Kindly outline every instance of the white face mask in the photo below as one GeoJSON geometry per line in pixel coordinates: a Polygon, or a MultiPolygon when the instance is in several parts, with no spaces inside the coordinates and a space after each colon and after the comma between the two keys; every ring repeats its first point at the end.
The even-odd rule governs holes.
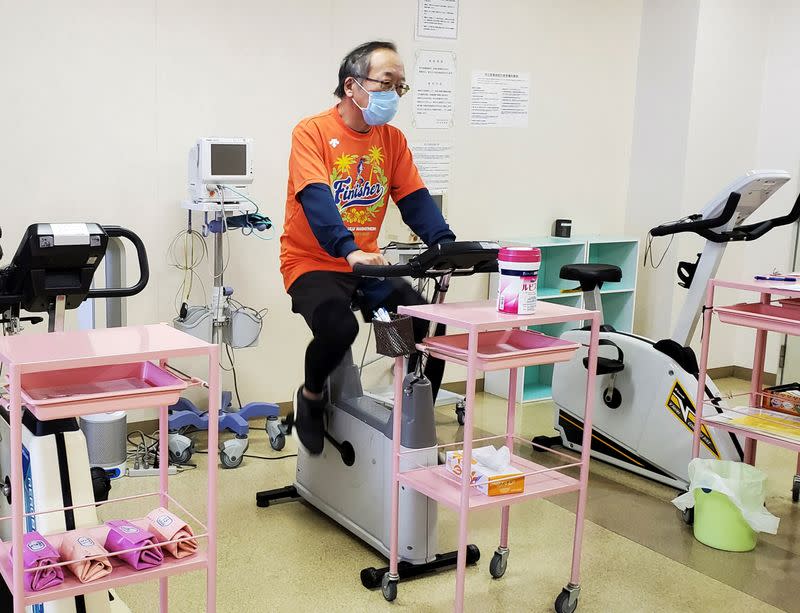
{"type": "Polygon", "coordinates": [[[358,105],[353,98],[354,104],[361,110],[365,121],[369,125],[374,126],[386,124],[393,119],[398,109],[400,97],[394,89],[387,91],[370,91],[363,87],[356,78],[353,80],[369,95],[369,101],[367,107],[363,108],[358,105]]]}

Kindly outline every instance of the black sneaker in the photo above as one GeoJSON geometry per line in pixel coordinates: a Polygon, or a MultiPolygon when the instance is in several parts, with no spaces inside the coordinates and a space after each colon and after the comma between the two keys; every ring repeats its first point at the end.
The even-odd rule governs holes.
{"type": "Polygon", "coordinates": [[[324,445],[324,416],[325,400],[323,399],[317,401],[306,398],[302,392],[302,385],[297,392],[294,405],[295,411],[294,425],[301,443],[311,455],[318,455],[322,453],[324,445]]]}

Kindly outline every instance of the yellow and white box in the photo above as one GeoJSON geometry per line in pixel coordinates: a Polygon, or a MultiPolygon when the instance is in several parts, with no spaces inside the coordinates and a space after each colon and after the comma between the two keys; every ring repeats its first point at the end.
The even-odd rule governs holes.
{"type": "MultiPolygon", "coordinates": [[[[473,457],[471,461],[472,466],[470,482],[477,490],[486,495],[493,496],[521,493],[524,491],[524,475],[509,464],[499,470],[482,465],[473,457]]],[[[446,451],[446,469],[460,478],[463,471],[463,450],[446,451]]]]}

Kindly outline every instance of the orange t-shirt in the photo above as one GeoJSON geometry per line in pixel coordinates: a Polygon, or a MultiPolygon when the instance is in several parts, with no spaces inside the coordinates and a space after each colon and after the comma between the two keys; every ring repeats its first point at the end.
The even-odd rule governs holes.
{"type": "Polygon", "coordinates": [[[295,127],[292,137],[284,228],[281,238],[281,271],[286,289],[302,274],[312,271],[350,272],[350,267],[344,258],[333,258],[322,248],[313,233],[297,196],[309,184],[322,183],[330,186],[337,207],[345,225],[353,234],[358,248],[366,252],[377,252],[379,231],[385,216],[389,195],[395,203],[409,194],[424,187],[404,136],[400,130],[390,125],[374,126],[366,133],[356,132],[347,126],[335,106],[330,110],[303,120],[295,127]]]}

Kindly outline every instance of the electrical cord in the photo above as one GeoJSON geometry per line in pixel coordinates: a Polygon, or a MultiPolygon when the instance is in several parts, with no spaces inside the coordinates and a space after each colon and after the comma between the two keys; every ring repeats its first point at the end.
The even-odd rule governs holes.
{"type": "Polygon", "coordinates": [[[231,371],[233,375],[234,388],[235,392],[240,411],[242,408],[242,404],[239,392],[238,385],[237,375],[235,367],[235,355],[232,348],[229,344],[225,343],[225,350],[231,365],[231,371]]]}
{"type": "MultiPolygon", "coordinates": [[[[157,468],[159,461],[159,445],[158,430],[152,434],[146,434],[140,430],[136,430],[129,433],[126,437],[128,443],[135,448],[127,450],[127,462],[133,462],[135,471],[141,468],[157,468]],[[130,438],[138,435],[141,440],[140,443],[130,438]],[[153,442],[148,443],[148,439],[153,442]]],[[[178,473],[197,468],[196,464],[191,463],[183,464],[178,464],[170,462],[170,466],[175,466],[178,473]]]]}
{"type": "Polygon", "coordinates": [[[194,281],[196,277],[205,296],[205,286],[201,277],[196,270],[208,256],[208,249],[205,239],[202,234],[194,230],[185,230],[177,233],[171,241],[167,251],[169,265],[183,273],[183,279],[176,292],[174,300],[175,311],[180,311],[180,302],[188,303],[194,286],[194,281]],[[182,253],[178,253],[178,245],[182,245],[182,253]]]}
{"type": "MultiPolygon", "coordinates": [[[[280,460],[290,458],[297,457],[297,454],[290,454],[281,456],[273,457],[264,456],[249,454],[242,454],[244,455],[241,457],[250,458],[265,460],[280,460]]],[[[193,452],[197,454],[208,455],[208,451],[198,451],[193,452]]]]}
{"type": "MultiPolygon", "coordinates": [[[[257,229],[250,221],[249,217],[245,217],[249,232],[245,232],[245,228],[241,228],[242,234],[245,236],[249,236],[253,235],[262,240],[274,240],[274,225],[271,225],[268,229],[271,233],[265,237],[260,235],[259,231],[257,229]]],[[[229,186],[225,188],[228,189],[239,196],[243,198],[255,206],[256,208],[255,214],[260,216],[260,208],[258,204],[246,195],[229,186]]]]}
{"type": "Polygon", "coordinates": [[[127,460],[133,459],[135,469],[144,468],[149,468],[155,465],[158,454],[158,439],[156,435],[148,435],[140,430],[129,432],[126,438],[128,443],[134,446],[134,451],[128,450],[127,460]],[[142,442],[136,442],[130,438],[138,434],[142,442]],[[148,443],[147,439],[153,442],[148,443]]]}
{"type": "Polygon", "coordinates": [[[366,356],[369,345],[371,339],[373,326],[370,324],[369,326],[368,335],[363,351],[359,368],[359,376],[361,376],[365,363],[366,356]]]}
{"type": "Polygon", "coordinates": [[[225,245],[225,251],[222,255],[222,269],[219,274],[217,274],[209,268],[210,275],[214,281],[223,276],[227,269],[230,259],[230,238],[228,233],[227,218],[225,211],[224,198],[224,191],[225,187],[218,183],[216,186],[219,197],[219,206],[220,204],[219,219],[222,226],[219,230],[223,233],[225,245]]]}
{"type": "Polygon", "coordinates": [[[229,303],[237,308],[230,314],[232,315],[238,311],[249,312],[259,321],[259,327],[258,331],[250,341],[240,346],[230,346],[234,349],[238,349],[248,347],[255,343],[263,330],[264,318],[268,312],[268,308],[265,307],[259,310],[249,306],[244,305],[233,298],[228,298],[229,303]]]}
{"type": "Polygon", "coordinates": [[[655,270],[661,266],[672,245],[675,236],[673,233],[671,236],[668,244],[658,261],[658,263],[655,263],[655,257],[653,253],[653,247],[654,237],[648,234],[648,238],[644,254],[643,268],[647,266],[648,255],[649,255],[651,268],[655,270]]]}

